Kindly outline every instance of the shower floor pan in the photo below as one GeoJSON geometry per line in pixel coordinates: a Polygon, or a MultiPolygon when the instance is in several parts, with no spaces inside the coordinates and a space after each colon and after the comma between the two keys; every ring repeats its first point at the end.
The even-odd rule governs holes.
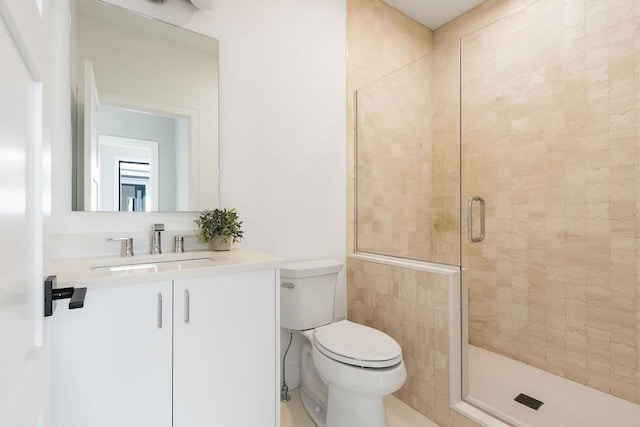
{"type": "Polygon", "coordinates": [[[505,419],[522,426],[541,427],[561,426],[566,427],[602,427],[606,426],[625,427],[640,427],[640,406],[597,390],[483,349],[470,345],[468,349],[469,365],[469,382],[470,402],[491,410],[505,419]],[[530,396],[545,403],[537,411],[513,400],[521,393],[530,396]]]}

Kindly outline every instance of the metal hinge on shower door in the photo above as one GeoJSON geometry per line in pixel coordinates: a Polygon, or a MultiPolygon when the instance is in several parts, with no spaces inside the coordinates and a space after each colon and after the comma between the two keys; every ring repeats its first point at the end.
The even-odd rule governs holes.
{"type": "Polygon", "coordinates": [[[474,243],[480,242],[484,240],[485,234],[485,203],[483,198],[477,195],[476,195],[469,198],[467,205],[467,234],[468,240],[474,243]],[[479,202],[480,210],[480,232],[479,236],[475,237],[473,230],[473,207],[475,201],[479,202]]]}

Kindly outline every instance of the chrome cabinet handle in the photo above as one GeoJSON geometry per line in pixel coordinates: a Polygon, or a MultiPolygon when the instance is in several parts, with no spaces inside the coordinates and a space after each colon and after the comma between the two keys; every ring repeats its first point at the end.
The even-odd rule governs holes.
{"type": "Polygon", "coordinates": [[[467,205],[467,234],[468,240],[475,243],[483,241],[485,237],[485,203],[483,198],[477,195],[469,198],[467,205]],[[480,205],[480,234],[478,237],[474,237],[473,232],[473,205],[475,201],[478,201],[480,205]]]}
{"type": "Polygon", "coordinates": [[[162,298],[162,294],[158,292],[157,297],[157,325],[158,329],[162,329],[163,325],[163,321],[162,304],[163,306],[162,298]]]}
{"type": "Polygon", "coordinates": [[[185,289],[185,296],[184,317],[184,321],[187,325],[190,321],[190,295],[189,291],[185,289]]]}

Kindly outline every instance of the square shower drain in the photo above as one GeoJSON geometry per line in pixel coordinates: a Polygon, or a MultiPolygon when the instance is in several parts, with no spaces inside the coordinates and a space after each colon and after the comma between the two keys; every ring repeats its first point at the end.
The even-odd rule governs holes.
{"type": "Polygon", "coordinates": [[[520,393],[514,400],[519,403],[524,405],[532,409],[537,410],[545,403],[532,397],[524,394],[520,393]]]}

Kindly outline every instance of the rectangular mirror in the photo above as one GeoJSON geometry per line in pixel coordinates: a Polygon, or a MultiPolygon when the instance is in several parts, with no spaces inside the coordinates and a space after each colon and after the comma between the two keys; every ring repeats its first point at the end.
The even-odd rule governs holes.
{"type": "Polygon", "coordinates": [[[218,40],[137,14],[122,8],[94,0],[72,0],[71,77],[73,97],[72,116],[74,121],[72,209],[83,211],[193,211],[218,208],[218,40]]]}

